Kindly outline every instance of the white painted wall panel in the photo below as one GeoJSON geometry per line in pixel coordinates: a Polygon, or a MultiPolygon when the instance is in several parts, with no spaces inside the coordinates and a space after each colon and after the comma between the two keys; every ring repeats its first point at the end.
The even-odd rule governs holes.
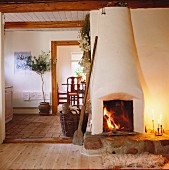
{"type": "MultiPolygon", "coordinates": [[[[68,40],[77,40],[78,31],[69,31],[65,32],[59,31],[26,31],[12,31],[10,32],[6,32],[5,35],[5,71],[6,85],[7,85],[13,86],[14,94],[14,107],[37,107],[40,101],[41,100],[38,100],[24,101],[24,97],[23,92],[41,92],[41,80],[39,75],[34,72],[30,73],[25,73],[24,71],[21,73],[15,73],[14,70],[14,52],[25,51],[31,51],[32,56],[36,56],[42,51],[40,50],[47,51],[51,49],[51,41],[68,40]]],[[[49,72],[45,74],[45,91],[47,92],[51,92],[51,73],[49,72]]],[[[73,50],[74,53],[77,49],[79,52],[79,47],[73,50]]],[[[63,54],[61,51],[60,55],[62,56],[63,54]]],[[[69,49],[69,54],[71,50],[69,49]]],[[[66,51],[66,49],[63,50],[66,51]]],[[[61,79],[60,77],[59,80],[61,79]]]]}

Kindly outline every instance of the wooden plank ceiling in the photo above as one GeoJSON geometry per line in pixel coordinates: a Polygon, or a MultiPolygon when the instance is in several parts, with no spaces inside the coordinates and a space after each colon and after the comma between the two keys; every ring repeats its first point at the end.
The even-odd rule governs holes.
{"type": "Polygon", "coordinates": [[[72,29],[79,28],[79,29],[82,27],[83,21],[87,13],[89,13],[89,11],[60,11],[56,12],[37,12],[17,13],[6,13],[4,14],[5,18],[5,29],[43,29],[43,28],[47,29],[56,28],[55,30],[59,28],[63,28],[63,30],[67,29],[68,28],[74,28],[72,29]]]}
{"type": "Polygon", "coordinates": [[[169,0],[126,0],[122,1],[112,0],[94,0],[96,1],[91,0],[85,1],[87,0],[6,0],[4,1],[0,0],[0,12],[4,13],[5,17],[5,29],[16,29],[20,28],[24,29],[33,28],[77,28],[82,26],[82,21],[84,20],[85,16],[90,10],[94,10],[99,9],[104,7],[119,6],[126,6],[130,8],[169,8],[169,0]]]}

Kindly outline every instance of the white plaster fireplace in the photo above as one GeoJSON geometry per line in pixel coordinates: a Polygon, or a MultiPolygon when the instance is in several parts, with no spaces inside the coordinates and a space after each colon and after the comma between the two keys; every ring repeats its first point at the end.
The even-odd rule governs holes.
{"type": "Polygon", "coordinates": [[[91,11],[90,15],[91,27],[91,39],[92,45],[96,34],[98,37],[98,41],[93,71],[91,82],[91,91],[92,113],[92,134],[98,134],[103,132],[103,101],[112,100],[133,100],[133,117],[134,131],[137,132],[144,133],[144,98],[143,93],[139,79],[136,62],[137,58],[137,54],[134,40],[131,21],[130,14],[130,10],[125,7],[108,7],[104,9],[106,13],[105,15],[101,15],[101,10],[91,11]]]}

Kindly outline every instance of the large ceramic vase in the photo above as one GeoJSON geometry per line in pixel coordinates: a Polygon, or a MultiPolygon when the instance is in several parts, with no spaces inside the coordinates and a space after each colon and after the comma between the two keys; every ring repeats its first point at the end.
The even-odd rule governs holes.
{"type": "Polygon", "coordinates": [[[39,114],[42,115],[49,115],[50,113],[50,107],[49,102],[41,102],[39,106],[39,114]]]}

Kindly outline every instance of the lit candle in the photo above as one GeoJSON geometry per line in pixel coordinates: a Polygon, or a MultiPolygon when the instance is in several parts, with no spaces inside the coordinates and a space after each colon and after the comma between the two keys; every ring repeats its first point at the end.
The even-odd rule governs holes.
{"type": "Polygon", "coordinates": [[[160,128],[160,119],[158,119],[158,128],[160,128]]]}
{"type": "Polygon", "coordinates": [[[154,120],[154,110],[152,110],[152,120],[154,120]]]}
{"type": "Polygon", "coordinates": [[[162,114],[160,114],[160,125],[162,125],[162,114]]]}
{"type": "Polygon", "coordinates": [[[152,110],[152,120],[153,130],[153,134],[154,132],[154,110],[152,110]]]}

